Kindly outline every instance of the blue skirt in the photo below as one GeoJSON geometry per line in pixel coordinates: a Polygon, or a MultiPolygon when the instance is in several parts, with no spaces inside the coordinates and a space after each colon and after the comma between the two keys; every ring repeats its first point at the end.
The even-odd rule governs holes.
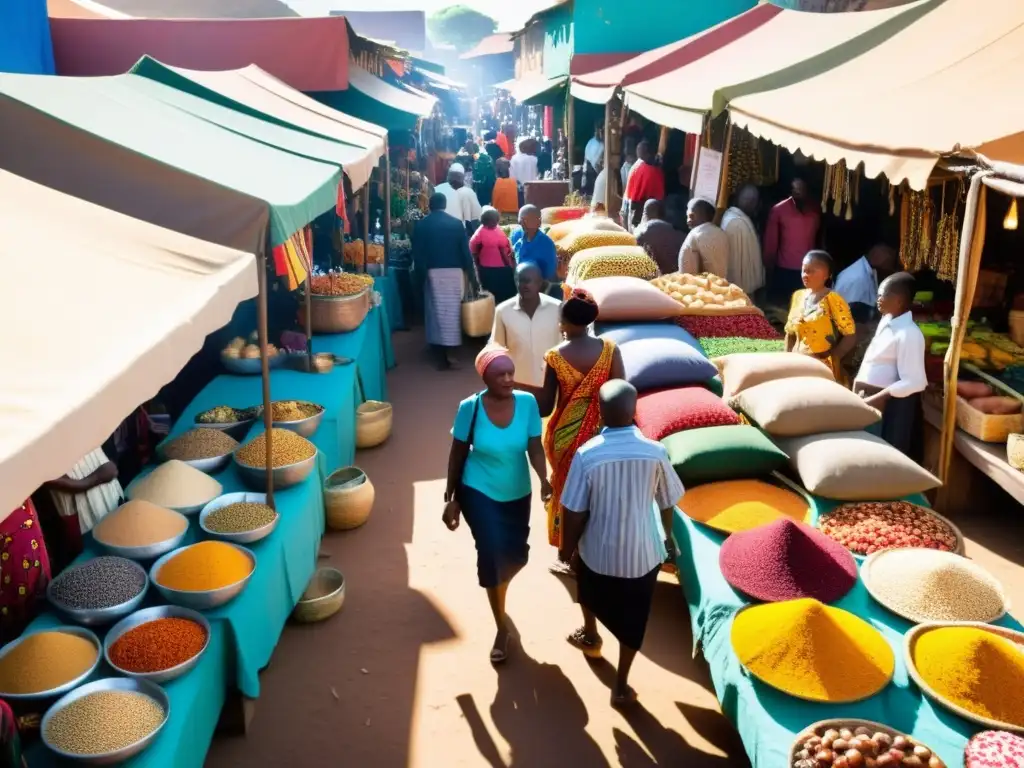
{"type": "Polygon", "coordinates": [[[531,500],[531,494],[512,502],[499,502],[468,486],[461,484],[458,494],[463,516],[468,524],[476,543],[478,576],[480,587],[492,588],[509,580],[528,562],[531,500]]]}

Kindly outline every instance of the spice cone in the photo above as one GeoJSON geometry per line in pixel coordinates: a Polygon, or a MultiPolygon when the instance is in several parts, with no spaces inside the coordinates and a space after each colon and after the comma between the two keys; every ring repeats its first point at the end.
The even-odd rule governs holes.
{"type": "Polygon", "coordinates": [[[826,603],[834,602],[851,590],[857,580],[857,567],[853,556],[846,548],[805,524],[786,519],[780,519],[751,530],[732,534],[720,549],[720,567],[725,578],[733,588],[757,600],[775,602],[807,597],[826,603]]]}

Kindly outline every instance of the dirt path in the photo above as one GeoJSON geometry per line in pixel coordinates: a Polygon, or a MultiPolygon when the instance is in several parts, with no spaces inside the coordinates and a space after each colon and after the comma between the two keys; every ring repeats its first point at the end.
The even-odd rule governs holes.
{"type": "MultiPolygon", "coordinates": [[[[645,646],[635,665],[632,680],[644,706],[627,718],[608,707],[610,664],[590,665],[562,639],[579,623],[578,611],[565,587],[545,569],[555,553],[547,546],[543,510],[535,495],[530,566],[512,583],[508,608],[522,639],[504,668],[497,672],[486,659],[494,631],[484,592],[476,586],[474,545],[466,525],[450,534],[440,521],[451,420],[458,402],[479,386],[465,350],[465,371],[440,373],[423,362],[421,334],[407,333],[394,336],[399,365],[388,380],[395,411],[395,433],[385,446],[356,457],[376,486],[377,500],[371,519],[361,530],[326,535],[322,549],[349,580],[344,612],[321,625],[288,627],[262,680],[262,697],[248,738],[216,739],[206,764],[219,768],[242,765],[467,768],[600,768],[604,766],[687,766],[691,768],[741,768],[748,763],[734,730],[719,713],[703,661],[692,661],[689,622],[681,591],[674,579],[661,578],[645,646]]],[[[618,650],[613,638],[606,637],[605,654],[615,660],[618,650]]]]}

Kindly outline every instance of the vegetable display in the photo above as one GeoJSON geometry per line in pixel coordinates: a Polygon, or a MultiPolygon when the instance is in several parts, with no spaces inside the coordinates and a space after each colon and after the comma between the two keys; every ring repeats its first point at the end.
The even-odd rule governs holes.
{"type": "Polygon", "coordinates": [[[650,283],[683,305],[686,311],[696,314],[714,314],[720,312],[730,312],[738,314],[743,312],[758,313],[742,289],[721,277],[707,273],[700,275],[694,275],[676,272],[656,278],[650,283]]]}
{"type": "Polygon", "coordinates": [[[945,768],[945,763],[933,754],[932,750],[915,739],[898,733],[876,730],[863,726],[852,728],[821,727],[805,732],[798,737],[800,749],[794,754],[792,768],[858,768],[870,766],[894,768],[901,766],[915,766],[919,768],[945,768]]]}
{"type": "Polygon", "coordinates": [[[844,504],[819,519],[819,530],[845,546],[856,554],[865,555],[887,549],[911,547],[921,547],[951,552],[957,549],[957,535],[951,527],[928,510],[907,502],[896,501],[892,502],[863,502],[844,504]]]}

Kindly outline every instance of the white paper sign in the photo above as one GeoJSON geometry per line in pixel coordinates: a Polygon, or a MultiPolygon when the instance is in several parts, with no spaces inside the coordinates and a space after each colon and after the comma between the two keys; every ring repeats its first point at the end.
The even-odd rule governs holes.
{"type": "Polygon", "coordinates": [[[714,205],[717,203],[722,163],[722,153],[712,149],[702,147],[699,152],[696,180],[691,195],[691,199],[702,198],[714,205]]]}

